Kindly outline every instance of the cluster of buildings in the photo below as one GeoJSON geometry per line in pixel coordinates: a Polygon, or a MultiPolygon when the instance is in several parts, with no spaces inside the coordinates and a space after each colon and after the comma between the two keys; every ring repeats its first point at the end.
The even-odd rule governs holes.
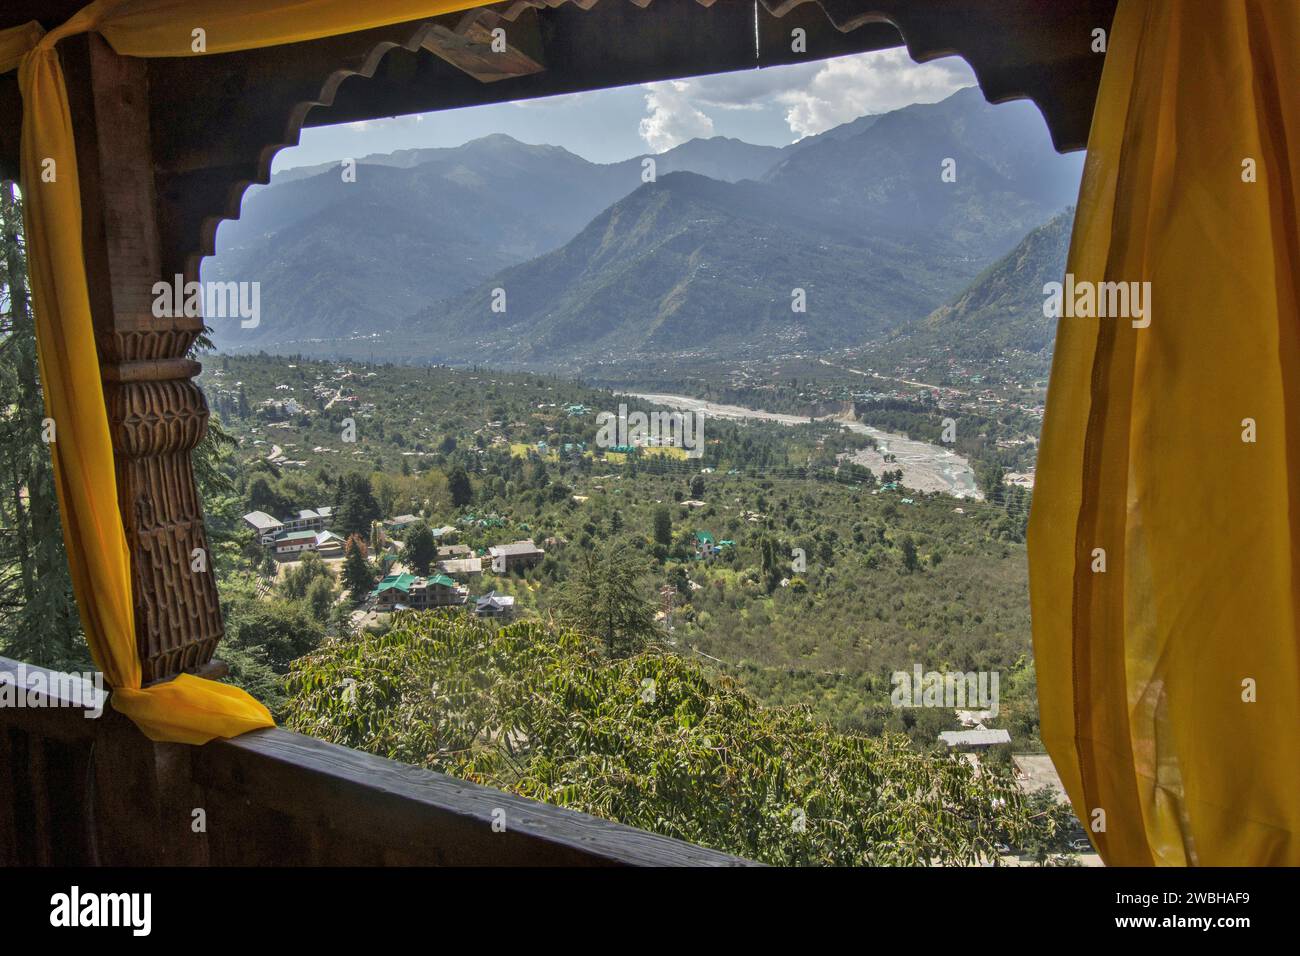
{"type": "Polygon", "coordinates": [[[326,527],[333,517],[333,509],[329,505],[314,509],[303,509],[290,516],[280,520],[262,511],[253,511],[243,516],[244,522],[253,529],[260,543],[267,547],[275,557],[286,557],[312,550],[324,557],[343,557],[344,540],[326,527]]]}
{"type": "MultiPolygon", "coordinates": [[[[441,573],[423,577],[407,573],[387,575],[377,586],[372,595],[374,610],[384,612],[467,607],[469,603],[469,592],[467,587],[458,584],[451,578],[441,573]]],[[[514,613],[515,600],[513,596],[500,594],[494,590],[474,600],[472,611],[478,617],[509,617],[514,613]]]]}
{"type": "Polygon", "coordinates": [[[373,610],[383,612],[472,606],[472,613],[480,617],[510,617],[515,609],[515,598],[492,590],[471,602],[468,586],[482,575],[484,556],[489,559],[493,573],[505,574],[535,566],[544,559],[545,551],[529,538],[491,547],[482,555],[476,554],[468,545],[452,544],[439,546],[434,571],[426,577],[404,572],[390,574],[382,579],[371,596],[373,610]]]}
{"type": "MultiPolygon", "coordinates": [[[[467,544],[439,545],[434,572],[424,577],[404,571],[385,575],[370,596],[373,610],[384,612],[472,606],[472,612],[479,617],[508,617],[514,613],[515,598],[492,590],[480,597],[471,599],[469,585],[482,575],[485,558],[495,574],[506,574],[536,566],[544,559],[546,551],[528,538],[490,547],[477,555],[467,544]]],[[[312,509],[303,509],[284,519],[278,519],[262,511],[251,511],[242,518],[277,559],[312,551],[324,557],[343,557],[345,541],[326,527],[333,517],[333,508],[325,506],[312,509]]],[[[401,533],[421,520],[412,515],[400,515],[385,523],[386,530],[401,533]]],[[[435,538],[441,539],[458,530],[450,525],[433,530],[435,538]]]]}

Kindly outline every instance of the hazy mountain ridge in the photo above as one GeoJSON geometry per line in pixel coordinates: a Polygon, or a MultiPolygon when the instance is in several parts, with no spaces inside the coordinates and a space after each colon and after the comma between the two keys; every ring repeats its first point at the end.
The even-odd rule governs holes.
{"type": "MultiPolygon", "coordinates": [[[[643,184],[639,157],[614,164],[596,165],[559,147],[526,145],[504,135],[493,135],[450,149],[404,151],[403,165],[358,162],[355,181],[344,181],[340,164],[327,164],[321,171],[273,184],[247,196],[240,219],[223,224],[218,241],[219,255],[205,263],[204,279],[255,279],[261,282],[263,322],[255,329],[215,328],[221,346],[239,349],[393,329],[403,317],[472,286],[495,271],[553,250],[576,235],[596,214],[643,184]]],[[[717,137],[689,142],[656,158],[657,173],[695,169],[738,179],[765,172],[781,151],[717,137]]]]}
{"type": "Polygon", "coordinates": [[[644,352],[743,354],[786,348],[829,348],[877,340],[923,319],[1076,195],[1080,158],[1055,155],[1036,110],[1030,104],[987,105],[976,90],[963,90],[944,101],[861,118],[785,148],[759,147],[723,138],[693,140],[656,157],[657,183],[643,183],[641,157],[599,166],[558,147],[530,146],[499,134],[450,149],[404,151],[395,161],[415,165],[359,165],[356,183],[344,183],[337,168],[267,188],[250,202],[244,222],[223,226],[222,255],[204,277],[261,279],[263,323],[258,330],[216,329],[219,346],[235,349],[275,347],[324,353],[382,355],[409,361],[492,362],[568,369],[644,352]],[[493,288],[507,289],[507,316],[489,311],[493,288]],[[808,289],[808,313],[791,312],[790,292],[808,289]],[[942,182],[940,162],[956,159],[957,182],[942,182]]]}
{"type": "Polygon", "coordinates": [[[1016,350],[1041,355],[1045,372],[1054,342],[1056,320],[1043,316],[1044,283],[1060,281],[1065,271],[1075,210],[1071,207],[1029,233],[1013,249],[978,276],[973,282],[951,301],[928,315],[924,321],[897,333],[887,347],[915,354],[943,352],[961,360],[989,360],[1016,350]]]}
{"type": "Polygon", "coordinates": [[[861,130],[823,136],[816,146],[793,151],[766,174],[763,181],[781,188],[810,209],[818,209],[826,219],[852,223],[861,230],[908,239],[923,239],[944,246],[944,254],[982,258],[985,264],[1007,250],[1029,230],[1076,198],[1082,157],[1063,157],[1053,151],[1037,110],[1027,103],[992,106],[984,102],[978,90],[970,87],[936,104],[919,104],[878,116],[861,130]],[[944,159],[955,160],[955,182],[944,182],[941,178],[944,159]]]}
{"type": "Polygon", "coordinates": [[[412,317],[406,339],[424,338],[436,360],[562,368],[636,355],[714,351],[743,354],[793,347],[824,349],[849,345],[880,334],[899,321],[920,320],[935,299],[951,292],[963,278],[907,245],[876,238],[851,242],[828,234],[814,217],[791,215],[779,190],[753,182],[725,184],[686,172],[663,176],[610,207],[561,249],[501,272],[473,290],[412,317]],[[506,290],[506,313],[493,313],[490,309],[493,288],[506,290]],[[793,289],[804,289],[807,311],[792,310],[793,289]]]}

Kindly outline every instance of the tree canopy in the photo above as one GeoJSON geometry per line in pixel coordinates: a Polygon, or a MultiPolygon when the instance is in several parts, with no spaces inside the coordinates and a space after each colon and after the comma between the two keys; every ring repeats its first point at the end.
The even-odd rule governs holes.
{"type": "Polygon", "coordinates": [[[699,664],[656,648],[615,660],[579,631],[538,622],[520,622],[501,628],[440,612],[406,612],[386,634],[330,640],[292,666],[287,726],[313,736],[769,863],[865,865],[972,864],[997,858],[996,844],[1039,845],[1050,839],[1043,815],[1033,815],[1007,770],[990,765],[978,771],[963,758],[917,752],[898,734],[868,737],[834,731],[804,708],[763,708],[730,678],[709,676],[699,664]]]}

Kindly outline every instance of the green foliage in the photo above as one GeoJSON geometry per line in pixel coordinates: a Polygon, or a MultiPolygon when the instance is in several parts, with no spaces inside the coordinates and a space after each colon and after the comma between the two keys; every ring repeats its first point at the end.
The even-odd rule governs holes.
{"type": "Polygon", "coordinates": [[[428,525],[419,521],[409,533],[405,543],[404,560],[419,575],[428,575],[432,569],[437,557],[437,544],[428,525]]]}
{"type": "Polygon", "coordinates": [[[226,681],[242,688],[267,707],[278,722],[283,720],[287,699],[284,689],[284,678],[267,662],[267,650],[263,647],[235,642],[228,638],[221,643],[219,658],[229,667],[226,681]]]}
{"type": "Polygon", "coordinates": [[[354,534],[368,535],[373,522],[380,521],[384,516],[374,493],[371,478],[367,475],[354,473],[341,477],[339,484],[339,495],[337,500],[335,521],[337,533],[346,536],[354,534]]]}
{"type": "Polygon", "coordinates": [[[315,620],[323,624],[328,621],[336,596],[332,578],[326,576],[316,578],[308,587],[304,600],[306,606],[309,612],[315,620]]]}
{"type": "Polygon", "coordinates": [[[976,477],[978,485],[988,500],[1000,504],[1005,489],[1004,482],[1004,469],[996,463],[985,463],[976,469],[976,477]]]}
{"type": "Polygon", "coordinates": [[[642,594],[640,579],[646,570],[644,561],[635,557],[617,543],[604,543],[584,552],[578,559],[570,577],[561,587],[557,610],[562,620],[572,626],[602,639],[609,654],[630,653],[655,636],[654,607],[642,594]]]}
{"type": "Polygon", "coordinates": [[[325,637],[325,627],[302,602],[269,602],[252,599],[234,602],[225,608],[226,639],[222,643],[223,653],[227,647],[242,650],[277,674],[286,674],[292,661],[314,649],[325,637]]]}
{"type": "Polygon", "coordinates": [[[355,605],[360,604],[374,587],[376,580],[376,573],[367,560],[361,539],[352,535],[345,544],[345,558],[341,574],[342,584],[348,590],[351,603],[355,605]]]}
{"type": "Polygon", "coordinates": [[[467,506],[473,502],[473,489],[468,475],[463,466],[457,466],[451,470],[448,476],[448,486],[453,506],[458,508],[467,506]]]}
{"type": "Polygon", "coordinates": [[[288,726],[303,733],[773,864],[907,865],[975,863],[993,858],[998,841],[1030,842],[1035,826],[1012,779],[999,769],[977,774],[965,759],[916,752],[897,734],[873,738],[835,732],[803,708],[763,709],[731,679],[709,677],[697,664],[655,649],[624,659],[607,659],[597,644],[571,630],[528,621],[497,629],[471,619],[412,612],[401,615],[386,634],[331,641],[295,664],[289,680],[288,726]]]}
{"type": "Polygon", "coordinates": [[[770,535],[763,535],[759,542],[760,567],[766,590],[771,594],[778,586],[782,576],[783,565],[780,550],[780,544],[770,535]]]}
{"type": "Polygon", "coordinates": [[[0,184],[0,490],[0,615],[0,653],[24,661],[61,670],[84,670],[90,668],[90,655],[82,633],[70,579],[59,516],[50,450],[43,440],[43,408],[22,234],[21,203],[12,184],[0,184]]]}
{"type": "MultiPolygon", "coordinates": [[[[351,368],[344,396],[367,425],[358,430],[358,452],[381,468],[367,476],[384,516],[410,512],[432,525],[456,525],[454,539],[475,550],[529,536],[547,548],[545,563],[519,577],[487,577],[480,584],[514,594],[518,616],[560,615],[560,600],[590,549],[607,540],[642,567],[637,593],[649,598],[666,583],[678,590],[668,640],[704,655],[769,705],[807,704],[837,727],[875,733],[891,728],[930,748],[938,731],[955,728],[951,713],[900,714],[889,706],[889,673],[921,663],[926,669],[1002,671],[1003,706],[1017,745],[1036,746],[1037,717],[1032,682],[1006,680],[1030,650],[1025,552],[1012,509],[1020,489],[1006,486],[1007,506],[914,492],[881,491],[868,469],[834,464],[836,454],[870,440],[824,421],[795,425],[710,419],[703,459],[685,463],[646,455],[611,463],[592,453],[596,415],[570,416],[564,407],[616,408],[619,400],[610,392],[550,377],[489,371],[360,364],[351,368]],[[712,560],[696,560],[692,540],[698,530],[737,544],[712,560]],[[477,490],[473,507],[457,508],[449,491],[449,475],[463,468],[477,490]],[[674,543],[666,549],[654,539],[655,512],[663,506],[671,515],[674,543]],[[918,569],[906,574],[898,544],[904,534],[915,543],[918,569]],[[685,490],[704,492],[702,509],[674,503],[685,490]],[[792,568],[792,548],[806,551],[806,571],[792,568]],[[564,443],[586,443],[589,452],[563,452],[564,443]],[[552,449],[544,463],[535,450],[540,440],[552,449]],[[404,448],[391,443],[398,432],[407,434],[404,448]],[[797,468],[819,457],[832,464],[797,468]],[[410,476],[400,471],[403,460],[415,465],[410,476]]],[[[357,466],[334,453],[311,454],[314,445],[337,447],[335,409],[314,411],[297,429],[273,429],[260,406],[285,383],[304,405],[315,401],[313,389],[335,394],[337,364],[232,355],[216,378],[217,362],[206,362],[205,388],[232,399],[239,381],[255,410],[253,421],[233,420],[242,450],[222,464],[241,494],[259,477],[293,509],[334,500],[338,480],[357,466]],[[253,439],[273,440],[309,462],[297,469],[270,465],[253,439]]],[[[842,406],[797,406],[796,397],[830,388],[811,379],[823,367],[815,362],[761,397],[706,378],[712,400],[826,415],[842,406]]],[[[217,564],[224,596],[230,571],[258,571],[266,551],[242,527],[243,502],[218,495],[205,500],[209,519],[233,529],[230,548],[217,564]]],[[[942,419],[934,410],[871,407],[870,415],[897,416],[896,429],[923,431],[942,419]]],[[[991,437],[1023,433],[1013,421],[987,419],[991,437]]],[[[977,433],[965,416],[957,436],[977,433]]]]}
{"type": "Polygon", "coordinates": [[[281,587],[284,594],[291,600],[302,600],[306,598],[311,587],[316,580],[323,578],[332,578],[331,572],[320,557],[312,552],[305,552],[300,560],[285,572],[281,587]]]}
{"type": "Polygon", "coordinates": [[[655,542],[666,549],[672,545],[672,519],[670,509],[666,506],[660,506],[655,509],[653,519],[653,534],[655,542]]]}
{"type": "Polygon", "coordinates": [[[920,566],[916,544],[911,536],[904,534],[898,543],[904,569],[909,573],[916,571],[920,566]]]}

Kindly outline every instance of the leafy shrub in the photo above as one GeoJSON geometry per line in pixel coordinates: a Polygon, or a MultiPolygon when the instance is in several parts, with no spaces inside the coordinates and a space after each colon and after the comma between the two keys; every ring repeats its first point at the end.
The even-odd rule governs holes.
{"type": "Polygon", "coordinates": [[[287,725],[312,736],[773,864],[972,864],[995,858],[995,842],[1032,843],[1036,824],[1006,771],[976,768],[962,758],[913,750],[904,736],[888,733],[876,738],[834,731],[803,707],[763,708],[731,678],[709,676],[698,664],[655,648],[625,659],[607,659],[597,642],[570,630],[531,620],[499,628],[441,611],[398,614],[389,632],[327,641],[291,667],[287,725]]]}

